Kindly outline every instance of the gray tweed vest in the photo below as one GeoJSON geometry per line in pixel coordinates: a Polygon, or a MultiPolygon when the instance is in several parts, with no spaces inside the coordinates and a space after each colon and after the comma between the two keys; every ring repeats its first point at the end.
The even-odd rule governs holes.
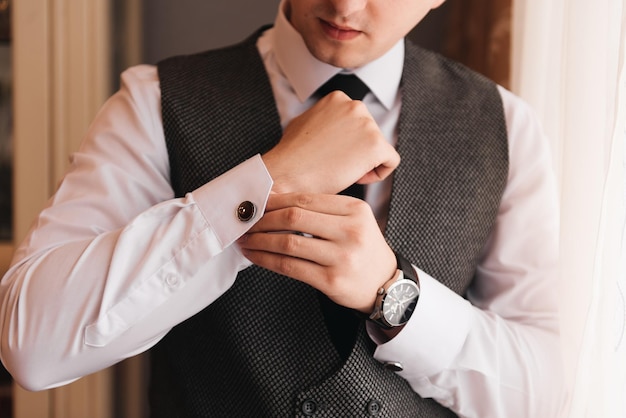
{"type": "MultiPolygon", "coordinates": [[[[301,283],[254,266],[240,273],[231,289],[209,307],[171,330],[151,352],[152,368],[150,398],[153,417],[277,417],[300,416],[339,417],[381,416],[390,417],[447,417],[456,415],[431,399],[421,399],[406,382],[372,358],[374,347],[360,322],[355,345],[346,361],[341,358],[331,341],[315,290],[301,283]]],[[[402,80],[403,108],[400,115],[398,149],[403,161],[395,173],[386,237],[393,248],[462,296],[474,277],[477,260],[494,222],[508,172],[507,138],[501,100],[494,84],[454,63],[407,43],[406,63],[402,80]]],[[[229,48],[165,60],[158,65],[162,94],[162,115],[171,168],[171,183],[178,197],[191,191],[255,154],[269,150],[281,138],[281,129],[269,82],[255,45],[258,33],[242,43],[229,48]]]]}

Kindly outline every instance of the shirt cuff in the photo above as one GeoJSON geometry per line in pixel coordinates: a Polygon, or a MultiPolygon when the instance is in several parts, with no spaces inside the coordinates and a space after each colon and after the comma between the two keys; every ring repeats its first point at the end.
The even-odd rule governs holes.
{"type": "Polygon", "coordinates": [[[273,184],[273,181],[259,154],[249,159],[210,182],[192,192],[194,200],[219,241],[223,249],[229,246],[240,237],[263,216],[268,198],[273,184]],[[254,210],[253,216],[244,220],[238,216],[238,208],[245,202],[250,202],[254,210]]]}
{"type": "MultiPolygon", "coordinates": [[[[200,225],[192,225],[192,216],[180,227],[189,229],[183,235],[188,237],[183,246],[176,250],[175,254],[152,275],[136,282],[127,295],[100,316],[96,322],[87,326],[85,332],[85,344],[96,347],[103,347],[122,334],[148,314],[179,293],[197,273],[199,255],[209,256],[215,258],[251,227],[263,214],[268,196],[271,190],[272,181],[259,155],[250,159],[187,195],[188,200],[195,202],[195,207],[201,215],[196,218],[200,225]],[[236,210],[243,202],[251,202],[255,209],[252,215],[242,221],[236,210]]],[[[240,270],[247,267],[249,262],[235,247],[235,260],[240,270]]],[[[215,281],[223,288],[232,283],[229,279],[223,282],[215,281]]],[[[223,274],[224,278],[231,276],[223,274]]]]}
{"type": "Polygon", "coordinates": [[[410,382],[412,386],[425,378],[439,373],[449,367],[461,350],[469,332],[472,312],[470,303],[421,270],[417,269],[420,285],[420,296],[416,308],[409,321],[398,335],[387,342],[379,345],[375,352],[374,357],[382,363],[397,362],[402,364],[403,370],[397,373],[410,382]]]}

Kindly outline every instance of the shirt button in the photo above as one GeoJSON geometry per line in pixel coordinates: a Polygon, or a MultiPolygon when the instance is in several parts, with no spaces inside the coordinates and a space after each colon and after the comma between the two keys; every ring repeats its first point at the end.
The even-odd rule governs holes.
{"type": "Polygon", "coordinates": [[[251,220],[255,216],[256,212],[256,206],[252,202],[248,201],[243,201],[245,202],[240,203],[237,209],[237,216],[239,220],[243,222],[247,222],[251,220]]]}
{"type": "Polygon", "coordinates": [[[178,286],[180,282],[180,278],[176,275],[172,274],[170,274],[166,276],[165,281],[167,285],[168,286],[173,288],[178,286]]]}
{"type": "Polygon", "coordinates": [[[317,409],[317,405],[315,401],[310,399],[304,400],[301,406],[302,413],[307,416],[311,416],[314,415],[317,409]]]}
{"type": "Polygon", "coordinates": [[[381,405],[378,401],[374,400],[372,400],[368,403],[367,407],[367,411],[370,416],[378,416],[380,413],[381,409],[381,405]]]}
{"type": "Polygon", "coordinates": [[[403,371],[403,364],[400,362],[385,362],[384,365],[384,367],[388,370],[395,372],[398,372],[403,371]]]}

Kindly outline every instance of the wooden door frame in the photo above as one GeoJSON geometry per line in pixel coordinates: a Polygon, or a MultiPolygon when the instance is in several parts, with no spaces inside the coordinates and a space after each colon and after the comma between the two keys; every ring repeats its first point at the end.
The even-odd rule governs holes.
{"type": "MultiPolygon", "coordinates": [[[[67,166],[69,154],[76,149],[89,123],[110,92],[111,74],[110,52],[111,42],[110,0],[73,1],[69,0],[19,0],[12,4],[12,42],[14,93],[13,105],[14,183],[14,241],[19,242],[24,238],[31,223],[53,192],[67,166]]],[[[44,417],[51,418],[73,418],[86,417],[107,418],[112,416],[112,371],[108,369],[59,388],[33,393],[13,384],[14,418],[44,417]]],[[[13,246],[4,244],[0,252],[1,268],[6,266],[13,246]]]]}

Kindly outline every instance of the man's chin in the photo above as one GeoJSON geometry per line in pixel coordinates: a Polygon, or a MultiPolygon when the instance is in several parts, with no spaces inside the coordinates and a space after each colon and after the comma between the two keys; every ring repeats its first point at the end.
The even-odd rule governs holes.
{"type": "Polygon", "coordinates": [[[338,48],[327,49],[320,51],[311,50],[312,55],[316,57],[319,60],[327,64],[340,68],[348,69],[361,67],[369,62],[369,57],[356,51],[356,48],[346,47],[338,48]]]}

